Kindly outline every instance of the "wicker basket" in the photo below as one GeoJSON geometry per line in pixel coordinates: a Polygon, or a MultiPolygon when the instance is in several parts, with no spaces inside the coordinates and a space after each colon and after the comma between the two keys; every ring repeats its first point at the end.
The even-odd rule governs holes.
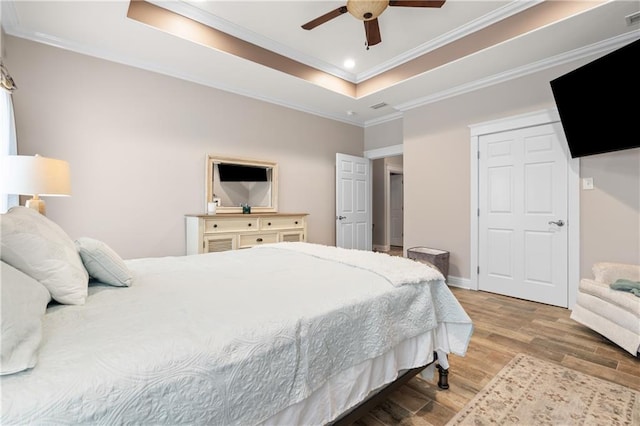
{"type": "Polygon", "coordinates": [[[434,267],[441,272],[446,280],[448,276],[449,266],[449,252],[447,251],[425,247],[414,247],[407,250],[407,257],[414,260],[427,264],[430,266],[434,267]]]}

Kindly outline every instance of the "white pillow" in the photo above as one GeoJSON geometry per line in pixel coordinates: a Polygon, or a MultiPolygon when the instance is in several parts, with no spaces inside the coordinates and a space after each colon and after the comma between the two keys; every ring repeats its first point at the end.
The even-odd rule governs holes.
{"type": "Polygon", "coordinates": [[[626,279],[632,281],[640,281],[640,265],[618,263],[614,262],[598,262],[593,265],[592,270],[596,281],[608,284],[612,284],[619,279],[626,279]]]}
{"type": "Polygon", "coordinates": [[[84,304],[88,291],[88,274],[84,266],[73,241],[59,225],[32,209],[19,206],[12,208],[0,217],[0,258],[7,263],[38,281],[47,288],[54,300],[62,304],[84,304]]]}
{"type": "Polygon", "coordinates": [[[74,241],[77,247],[85,268],[88,272],[90,277],[94,278],[103,283],[115,286],[126,287],[130,286],[133,280],[132,274],[120,256],[104,242],[92,238],[82,237],[74,241]]]}
{"type": "Polygon", "coordinates": [[[42,337],[42,318],[51,297],[46,288],[34,279],[5,263],[0,261],[0,303],[1,323],[0,346],[1,351],[0,360],[0,375],[11,374],[36,366],[37,356],[42,337]]]}

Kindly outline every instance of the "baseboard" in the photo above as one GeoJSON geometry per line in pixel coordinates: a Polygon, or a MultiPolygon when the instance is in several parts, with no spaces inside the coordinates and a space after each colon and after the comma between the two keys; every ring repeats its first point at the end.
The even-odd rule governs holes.
{"type": "Polygon", "coordinates": [[[454,287],[466,289],[472,289],[471,286],[471,280],[468,278],[464,278],[452,276],[448,276],[446,281],[449,286],[454,287]]]}

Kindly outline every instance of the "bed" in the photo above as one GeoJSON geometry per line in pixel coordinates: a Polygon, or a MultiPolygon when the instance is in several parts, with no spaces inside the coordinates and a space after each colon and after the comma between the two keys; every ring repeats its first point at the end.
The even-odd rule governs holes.
{"type": "MultiPolygon", "coordinates": [[[[52,267],[48,264],[45,275],[19,256],[33,256],[28,248],[41,238],[51,241],[51,229],[69,245],[62,230],[49,220],[16,207],[2,217],[2,277],[3,351],[1,383],[2,395],[1,424],[128,424],[321,425],[338,421],[373,394],[397,380],[401,373],[428,366],[431,375],[435,353],[445,366],[447,353],[464,356],[474,325],[435,269],[409,259],[307,243],[275,243],[243,250],[185,256],[122,260],[105,243],[85,237],[72,242],[84,274],[74,259],[68,276],[88,277],[78,299],[70,298],[69,288],[62,293],[48,281],[52,267]],[[29,323],[22,316],[36,317],[34,339],[17,353],[31,352],[20,365],[4,351],[9,327],[29,323]],[[25,288],[33,288],[32,295],[25,296],[25,288]]],[[[49,256],[75,259],[70,249],[63,255],[59,245],[49,256]]],[[[7,344],[19,348],[20,338],[7,344]]]]}

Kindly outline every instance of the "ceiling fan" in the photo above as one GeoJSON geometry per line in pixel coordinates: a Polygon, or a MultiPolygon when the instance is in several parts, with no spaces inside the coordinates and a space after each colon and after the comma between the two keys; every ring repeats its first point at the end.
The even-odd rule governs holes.
{"type": "Polygon", "coordinates": [[[382,42],[379,28],[378,19],[377,19],[388,6],[406,7],[439,8],[445,3],[445,0],[417,1],[419,0],[348,0],[347,4],[318,17],[301,26],[304,30],[310,30],[328,21],[348,12],[356,18],[364,22],[367,49],[372,46],[382,42]]]}

